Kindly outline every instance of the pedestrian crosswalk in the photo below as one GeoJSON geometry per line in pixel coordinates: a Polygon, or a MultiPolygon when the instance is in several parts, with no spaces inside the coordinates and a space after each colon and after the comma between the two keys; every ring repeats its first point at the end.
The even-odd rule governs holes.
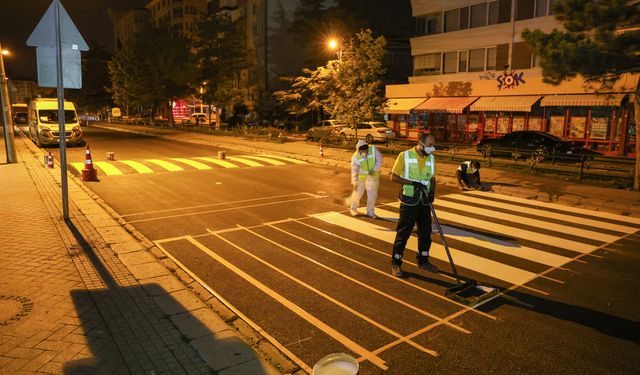
{"type": "MultiPolygon", "coordinates": [[[[467,270],[514,285],[523,285],[540,275],[540,266],[559,268],[582,255],[591,253],[599,248],[640,230],[640,219],[618,215],[511,197],[492,193],[472,192],[463,194],[452,194],[438,198],[434,205],[439,218],[444,224],[443,229],[456,264],[462,270],[467,270]],[[526,264],[539,265],[527,270],[526,264]]],[[[389,253],[395,238],[394,226],[372,221],[361,217],[353,217],[337,212],[326,212],[311,216],[333,225],[375,238],[389,245],[389,253]]],[[[392,202],[376,209],[378,216],[389,221],[398,221],[399,202],[392,202]]],[[[434,241],[429,255],[434,259],[448,262],[444,247],[434,241]]],[[[415,252],[419,251],[417,237],[412,235],[405,249],[415,252]]]]}
{"type": "MultiPolygon", "coordinates": [[[[306,162],[296,159],[273,155],[242,155],[238,156],[227,156],[226,160],[218,159],[211,157],[203,157],[183,158],[177,157],[162,159],[129,160],[107,161],[95,161],[94,165],[102,175],[112,176],[128,174],[147,174],[159,172],[175,172],[193,170],[210,170],[220,168],[261,167],[266,166],[282,166],[294,164],[306,164],[306,162]]],[[[80,173],[85,167],[85,163],[77,162],[73,162],[69,164],[80,173]]]]}

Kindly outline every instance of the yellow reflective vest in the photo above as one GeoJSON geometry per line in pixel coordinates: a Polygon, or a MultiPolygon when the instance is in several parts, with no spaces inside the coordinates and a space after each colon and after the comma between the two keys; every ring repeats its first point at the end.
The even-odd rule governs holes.
{"type": "Polygon", "coordinates": [[[370,146],[367,155],[364,159],[357,150],[354,155],[354,159],[356,163],[359,167],[359,174],[358,176],[359,180],[363,181],[367,179],[367,176],[378,177],[379,172],[374,172],[374,168],[376,163],[375,154],[376,156],[376,150],[375,146],[370,146]]]}
{"type": "MultiPolygon", "coordinates": [[[[432,177],[435,175],[435,159],[433,154],[429,155],[425,163],[425,167],[421,171],[420,169],[418,155],[415,149],[411,149],[403,152],[404,156],[404,174],[402,178],[413,181],[418,181],[427,187],[427,192],[431,190],[430,182],[432,177]]],[[[404,184],[402,194],[405,199],[403,202],[410,203],[406,198],[421,198],[415,196],[415,190],[413,185],[409,184],[404,184]]]]}

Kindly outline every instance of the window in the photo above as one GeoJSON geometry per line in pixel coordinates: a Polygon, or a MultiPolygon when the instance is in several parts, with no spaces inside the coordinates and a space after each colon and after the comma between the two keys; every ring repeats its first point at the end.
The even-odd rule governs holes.
{"type": "Polygon", "coordinates": [[[437,75],[441,73],[441,53],[430,53],[432,54],[419,55],[414,57],[414,76],[418,76],[437,75]]]}
{"type": "Polygon", "coordinates": [[[488,70],[495,70],[496,68],[496,54],[497,50],[494,46],[493,48],[488,48],[487,50],[486,69],[488,70]]]}
{"type": "Polygon", "coordinates": [[[547,6],[548,0],[537,0],[536,3],[536,17],[538,17],[547,16],[547,12],[548,8],[547,6]]]}
{"type": "Polygon", "coordinates": [[[440,33],[442,30],[442,13],[438,12],[423,16],[417,17],[415,19],[415,23],[416,27],[415,34],[417,36],[427,35],[440,33]]]}
{"type": "Polygon", "coordinates": [[[464,8],[460,8],[460,22],[459,29],[461,30],[468,29],[469,27],[469,9],[470,8],[466,7],[464,8]]]}
{"type": "Polygon", "coordinates": [[[471,28],[480,27],[487,25],[487,3],[482,3],[471,6],[471,28]]]}
{"type": "Polygon", "coordinates": [[[517,0],[516,5],[516,14],[515,16],[516,20],[521,20],[530,19],[534,17],[534,9],[536,0],[517,0]]]}
{"type": "Polygon", "coordinates": [[[181,18],[183,14],[183,9],[181,7],[177,7],[173,9],[173,17],[176,18],[181,18]]]}
{"type": "Polygon", "coordinates": [[[512,59],[512,69],[527,69],[531,68],[531,58],[532,54],[526,42],[517,42],[519,43],[514,43],[514,47],[512,59]]]}
{"type": "Polygon", "coordinates": [[[459,30],[459,9],[455,9],[453,10],[445,11],[444,14],[444,20],[445,30],[443,31],[448,32],[455,31],[459,30]]]}
{"type": "Polygon", "coordinates": [[[468,59],[467,60],[468,55],[468,51],[460,51],[459,54],[458,71],[461,72],[465,72],[467,71],[467,67],[468,59]]]}
{"type": "Polygon", "coordinates": [[[499,6],[498,8],[499,2],[497,1],[491,1],[493,2],[489,2],[488,15],[488,23],[489,25],[496,24],[499,22],[498,11],[499,6]]]}
{"type": "Polygon", "coordinates": [[[499,0],[498,3],[498,23],[503,23],[512,21],[511,20],[511,12],[512,0],[499,0]]]}
{"type": "Polygon", "coordinates": [[[457,73],[457,61],[458,53],[456,52],[446,52],[448,53],[444,53],[443,60],[443,73],[446,74],[453,73],[457,73]]]}
{"type": "Polygon", "coordinates": [[[495,65],[495,69],[498,70],[504,69],[508,64],[509,54],[509,44],[502,44],[497,46],[496,52],[495,65]]]}
{"type": "Polygon", "coordinates": [[[479,72],[484,70],[485,62],[485,48],[475,49],[469,51],[469,61],[468,72],[479,72]]]}

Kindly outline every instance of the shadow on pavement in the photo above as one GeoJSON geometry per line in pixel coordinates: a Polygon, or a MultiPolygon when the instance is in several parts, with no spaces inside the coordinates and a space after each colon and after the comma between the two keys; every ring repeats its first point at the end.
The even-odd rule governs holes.
{"type": "MultiPolygon", "coordinates": [[[[71,295],[83,332],[76,332],[85,336],[91,353],[84,352],[74,360],[64,363],[64,374],[83,374],[174,373],[203,374],[216,373],[226,369],[243,373],[266,374],[267,370],[252,349],[231,332],[228,326],[214,323],[205,324],[199,317],[215,313],[206,307],[190,311],[157,283],[152,283],[127,287],[120,286],[111,274],[107,264],[72,222],[66,222],[91,264],[85,267],[94,269],[107,287],[98,289],[72,290],[71,295]]],[[[216,314],[217,322],[224,323],[216,314]]]]}

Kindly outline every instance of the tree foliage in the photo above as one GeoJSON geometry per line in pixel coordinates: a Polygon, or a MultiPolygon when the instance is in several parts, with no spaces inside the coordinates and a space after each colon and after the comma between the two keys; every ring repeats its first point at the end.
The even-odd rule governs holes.
{"type": "MultiPolygon", "coordinates": [[[[640,2],[624,0],[566,0],[555,3],[556,18],[563,22],[564,30],[554,30],[547,34],[540,30],[524,30],[523,37],[542,60],[541,64],[545,83],[557,84],[580,75],[589,83],[598,84],[601,88],[610,89],[624,74],[640,72],[640,2]]],[[[636,131],[636,170],[633,189],[639,190],[640,186],[640,132],[636,131]]],[[[636,127],[640,122],[640,80],[636,83],[635,108],[636,127]]]]}
{"type": "Polygon", "coordinates": [[[236,84],[242,70],[250,67],[249,54],[241,22],[231,20],[226,14],[216,13],[204,17],[198,24],[193,38],[192,45],[195,56],[196,87],[204,89],[196,91],[204,103],[214,103],[220,107],[224,107],[237,101],[241,96],[236,84]]]}
{"type": "MultiPolygon", "coordinates": [[[[109,64],[109,74],[111,78],[111,92],[116,103],[127,106],[154,110],[161,106],[168,106],[169,102],[188,95],[191,91],[192,74],[193,70],[192,55],[189,49],[189,41],[182,36],[177,31],[165,26],[155,26],[147,23],[128,40],[124,44],[122,48],[118,50],[109,64]]],[[[170,118],[172,111],[168,111],[170,118]]]]}
{"type": "Polygon", "coordinates": [[[370,29],[357,33],[342,52],[340,60],[331,60],[325,65],[314,70],[304,69],[304,75],[292,80],[291,89],[275,92],[274,96],[278,101],[287,105],[290,113],[298,115],[321,107],[333,117],[353,123],[370,119],[378,113],[382,112],[385,102],[382,83],[379,79],[384,72],[382,65],[385,42],[383,37],[374,38],[370,29]]]}

